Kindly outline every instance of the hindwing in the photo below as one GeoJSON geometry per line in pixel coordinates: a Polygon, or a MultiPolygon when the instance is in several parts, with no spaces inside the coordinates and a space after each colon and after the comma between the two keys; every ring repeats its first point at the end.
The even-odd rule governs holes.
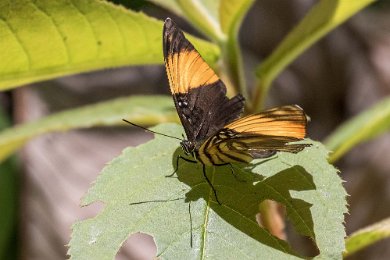
{"type": "Polygon", "coordinates": [[[289,144],[292,142],[302,140],[306,134],[307,117],[299,106],[290,105],[292,106],[284,106],[270,109],[260,113],[251,115],[238,119],[227,125],[203,143],[199,150],[199,159],[204,163],[210,165],[221,164],[233,162],[248,162],[256,158],[266,158],[279,151],[296,153],[304,149],[309,144],[289,144]]]}

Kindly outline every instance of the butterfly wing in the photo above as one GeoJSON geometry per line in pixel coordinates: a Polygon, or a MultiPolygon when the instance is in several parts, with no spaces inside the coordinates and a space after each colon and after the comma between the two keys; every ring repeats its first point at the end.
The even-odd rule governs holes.
{"type": "Polygon", "coordinates": [[[306,134],[307,117],[303,111],[299,106],[292,105],[274,108],[260,113],[247,116],[239,119],[229,124],[205,141],[199,149],[199,159],[204,163],[208,165],[213,165],[224,164],[234,162],[249,162],[253,159],[258,158],[266,158],[279,151],[296,153],[304,149],[309,144],[288,144],[291,142],[302,140],[306,134]]]}
{"type": "Polygon", "coordinates": [[[172,93],[175,105],[189,141],[199,144],[208,137],[212,135],[229,123],[238,118],[242,113],[244,106],[244,99],[240,94],[230,99],[226,95],[226,88],[224,84],[215,73],[202,58],[191,43],[186,39],[183,33],[170,18],[167,18],[164,24],[163,37],[163,45],[164,59],[171,92],[172,93]]]}

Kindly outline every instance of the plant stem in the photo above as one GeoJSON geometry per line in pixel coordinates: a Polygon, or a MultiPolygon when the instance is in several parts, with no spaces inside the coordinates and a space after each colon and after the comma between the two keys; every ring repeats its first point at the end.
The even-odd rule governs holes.
{"type": "Polygon", "coordinates": [[[270,81],[262,80],[259,78],[258,77],[253,93],[253,101],[252,106],[251,108],[252,112],[257,112],[261,111],[264,107],[265,98],[267,95],[271,83],[270,81]]]}
{"type": "Polygon", "coordinates": [[[241,93],[244,97],[246,99],[246,103],[247,107],[250,107],[250,100],[248,96],[247,89],[244,72],[244,67],[240,48],[236,34],[231,33],[233,34],[229,34],[228,40],[222,45],[222,61],[224,66],[227,73],[236,93],[241,93]]]}
{"type": "MultiPolygon", "coordinates": [[[[233,5],[234,7],[239,9],[232,13],[233,17],[227,20],[220,16],[222,29],[227,35],[227,40],[221,43],[222,55],[222,59],[226,67],[226,70],[229,76],[232,83],[235,87],[236,92],[240,92],[244,97],[246,101],[247,112],[251,112],[250,111],[252,101],[253,100],[249,99],[245,77],[244,63],[242,57],[241,50],[238,39],[239,32],[244,16],[252,5],[254,1],[252,0],[243,1],[237,5],[233,5]]],[[[229,9],[229,4],[225,3],[225,8],[229,9]]]]}

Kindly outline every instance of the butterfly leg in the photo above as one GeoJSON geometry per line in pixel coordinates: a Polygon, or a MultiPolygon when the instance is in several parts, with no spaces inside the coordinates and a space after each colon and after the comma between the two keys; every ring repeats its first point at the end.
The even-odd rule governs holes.
{"type": "Polygon", "coordinates": [[[216,200],[220,206],[221,205],[222,205],[219,200],[215,189],[211,182],[207,176],[206,171],[206,166],[207,165],[203,164],[203,174],[206,180],[212,189],[215,196],[216,200]]]}
{"type": "Polygon", "coordinates": [[[176,162],[176,166],[174,172],[172,174],[165,176],[167,177],[171,177],[178,171],[179,161],[181,159],[188,162],[193,163],[197,163],[197,161],[191,160],[187,158],[183,157],[180,154],[177,158],[176,162]]]}

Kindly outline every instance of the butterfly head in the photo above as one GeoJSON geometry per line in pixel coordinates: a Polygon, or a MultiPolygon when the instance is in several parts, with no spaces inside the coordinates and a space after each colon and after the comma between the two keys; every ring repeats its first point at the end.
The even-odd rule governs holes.
{"type": "Polygon", "coordinates": [[[188,140],[182,140],[180,144],[184,152],[188,155],[193,155],[195,151],[195,143],[188,140]]]}

